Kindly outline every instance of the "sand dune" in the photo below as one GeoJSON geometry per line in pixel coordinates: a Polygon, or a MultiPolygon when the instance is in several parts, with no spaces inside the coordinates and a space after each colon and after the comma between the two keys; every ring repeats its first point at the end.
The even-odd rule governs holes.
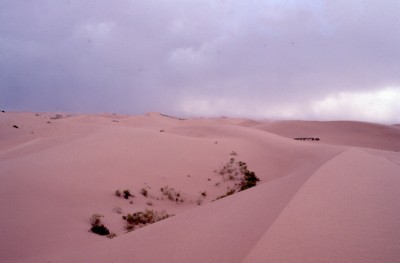
{"type": "Polygon", "coordinates": [[[244,262],[398,262],[400,255],[400,231],[398,224],[400,217],[398,206],[400,199],[400,194],[397,187],[400,183],[399,166],[387,160],[370,155],[362,151],[350,149],[325,164],[306,182],[281,213],[279,217],[264,235],[249,255],[244,262]]]}
{"type": "Polygon", "coordinates": [[[0,183],[2,215],[0,219],[0,262],[395,262],[400,256],[400,233],[398,229],[400,214],[400,130],[394,126],[355,122],[262,122],[243,119],[218,118],[208,119],[181,119],[156,113],[134,116],[106,114],[96,115],[70,115],[63,113],[1,113],[0,118],[0,183]],[[213,201],[234,187],[232,182],[218,173],[232,159],[245,162],[261,181],[256,187],[213,201]],[[145,210],[165,210],[175,216],[127,233],[122,215],[145,210]],[[91,233],[89,218],[94,213],[103,214],[102,222],[118,236],[111,239],[91,233]],[[159,190],[166,187],[174,188],[182,202],[170,201],[159,190]],[[114,191],[128,189],[136,196],[128,200],[115,196],[114,191]],[[293,137],[320,137],[321,141],[294,141],[293,137]],[[140,192],[146,190],[146,197],[140,192]]]}
{"type": "Polygon", "coordinates": [[[382,149],[391,151],[400,149],[400,136],[397,127],[393,126],[362,122],[340,121],[321,122],[313,121],[283,121],[279,122],[276,122],[264,124],[260,124],[253,127],[289,138],[304,137],[319,137],[323,143],[370,148],[382,149]]]}

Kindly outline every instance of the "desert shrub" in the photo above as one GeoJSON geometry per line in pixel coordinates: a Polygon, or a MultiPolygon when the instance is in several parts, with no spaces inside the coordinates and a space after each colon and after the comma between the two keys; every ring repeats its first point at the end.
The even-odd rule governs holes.
{"type": "MultiPolygon", "coordinates": [[[[231,157],[227,163],[222,166],[222,167],[218,172],[222,177],[223,181],[230,181],[234,182],[233,189],[229,190],[223,195],[217,197],[217,200],[223,198],[232,194],[236,192],[239,192],[255,186],[260,180],[253,171],[248,170],[248,167],[246,163],[242,161],[236,161],[234,157],[231,157]]],[[[236,156],[238,153],[233,152],[230,154],[236,156]]],[[[215,186],[219,186],[218,182],[215,186]]]]}
{"type": "Polygon", "coordinates": [[[205,199],[207,195],[207,192],[205,191],[201,192],[200,193],[200,194],[197,200],[197,204],[200,205],[202,204],[205,199]]]}
{"type": "Polygon", "coordinates": [[[92,232],[97,234],[100,235],[105,236],[110,234],[110,232],[108,228],[107,229],[104,225],[101,225],[97,226],[92,226],[91,230],[92,232]]]}
{"type": "Polygon", "coordinates": [[[127,199],[130,197],[134,197],[133,196],[128,189],[127,189],[123,191],[124,198],[127,199]]]}
{"type": "Polygon", "coordinates": [[[230,189],[232,190],[228,190],[224,195],[220,196],[217,197],[216,200],[221,199],[230,195],[234,194],[236,191],[235,189],[230,189]]]}
{"type": "Polygon", "coordinates": [[[101,224],[101,219],[103,216],[99,214],[93,214],[91,218],[90,217],[90,222],[92,226],[99,225],[101,224]]]}
{"type": "Polygon", "coordinates": [[[94,233],[105,236],[110,234],[110,231],[102,224],[101,219],[103,216],[99,214],[93,214],[91,218],[90,217],[90,222],[92,226],[90,230],[94,233]]]}
{"type": "Polygon", "coordinates": [[[181,193],[173,188],[171,187],[166,186],[161,188],[160,189],[161,193],[169,199],[167,200],[178,202],[184,202],[183,198],[181,197],[181,193]]]}
{"type": "Polygon", "coordinates": [[[143,211],[142,211],[131,214],[128,214],[122,217],[126,222],[126,224],[125,228],[128,230],[133,230],[137,227],[141,227],[146,225],[155,223],[162,220],[170,217],[172,215],[170,215],[163,210],[164,211],[157,211],[145,209],[147,210],[143,211]]]}
{"type": "Polygon", "coordinates": [[[118,236],[116,235],[118,234],[116,234],[112,232],[109,232],[111,233],[106,236],[111,239],[118,236]]]}
{"type": "Polygon", "coordinates": [[[49,118],[53,120],[54,120],[63,118],[64,117],[60,114],[56,114],[55,116],[51,117],[49,118]]]}
{"type": "Polygon", "coordinates": [[[143,196],[148,197],[148,191],[144,188],[143,187],[140,191],[140,192],[143,196]]]}
{"type": "Polygon", "coordinates": [[[309,140],[314,141],[318,141],[321,139],[317,137],[297,137],[293,139],[295,140],[299,140],[306,141],[307,139],[307,141],[309,140]]]}
{"type": "Polygon", "coordinates": [[[258,177],[256,177],[255,173],[251,171],[247,170],[245,171],[244,172],[244,177],[241,183],[240,188],[241,191],[245,190],[252,187],[256,186],[257,182],[260,181],[258,177]]]}
{"type": "Polygon", "coordinates": [[[121,194],[120,190],[116,190],[115,193],[116,196],[121,197],[122,194],[121,194]]]}
{"type": "Polygon", "coordinates": [[[238,163],[235,163],[235,158],[230,158],[230,160],[224,165],[222,167],[218,172],[222,177],[224,181],[237,181],[239,180],[238,176],[240,175],[240,167],[238,167],[238,163]]]}

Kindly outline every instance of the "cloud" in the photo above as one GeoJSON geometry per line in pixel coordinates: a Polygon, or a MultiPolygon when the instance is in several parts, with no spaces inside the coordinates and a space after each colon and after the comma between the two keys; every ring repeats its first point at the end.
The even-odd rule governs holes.
{"type": "Polygon", "coordinates": [[[371,91],[347,92],[341,92],[337,94],[330,95],[321,100],[318,100],[311,103],[311,108],[313,118],[332,119],[357,120],[363,121],[380,122],[393,123],[399,121],[400,107],[400,88],[389,87],[383,89],[371,91]]]}
{"type": "MultiPolygon", "coordinates": [[[[245,115],[249,117],[288,118],[343,118],[348,115],[328,114],[325,110],[313,111],[310,105],[330,96],[334,98],[342,93],[368,93],[387,87],[400,87],[400,35],[396,24],[400,17],[400,2],[395,0],[379,1],[319,1],[237,0],[141,1],[122,0],[115,2],[106,1],[48,0],[26,1],[22,4],[16,1],[5,0],[0,2],[0,106],[5,109],[86,112],[100,112],[107,111],[136,114],[152,111],[161,111],[172,114],[201,114],[202,105],[210,111],[206,114],[245,115]]],[[[386,112],[394,112],[397,108],[393,105],[386,112]]],[[[387,119],[382,112],[379,118],[387,119]]]]}
{"type": "Polygon", "coordinates": [[[390,87],[372,91],[342,92],[331,94],[321,99],[311,100],[307,102],[281,103],[266,103],[261,100],[254,100],[250,103],[246,102],[245,100],[233,97],[199,97],[186,98],[177,104],[177,112],[181,112],[188,116],[201,116],[205,117],[225,115],[239,117],[251,117],[259,119],[291,119],[348,120],[365,121],[387,123],[395,123],[400,121],[399,117],[400,109],[400,88],[390,87]]]}
{"type": "Polygon", "coordinates": [[[80,26],[76,28],[76,32],[74,34],[76,39],[77,38],[87,38],[89,42],[90,41],[102,40],[106,40],[112,37],[112,30],[116,27],[116,23],[113,21],[109,21],[105,22],[99,22],[95,24],[91,24],[89,23],[80,25],[80,26]]]}
{"type": "Polygon", "coordinates": [[[212,97],[204,97],[202,98],[186,98],[177,104],[177,111],[182,113],[187,116],[210,117],[222,116],[245,117],[250,117],[260,119],[290,119],[303,118],[306,116],[299,105],[291,104],[279,104],[281,105],[266,103],[259,101],[250,103],[240,98],[212,97]]]}

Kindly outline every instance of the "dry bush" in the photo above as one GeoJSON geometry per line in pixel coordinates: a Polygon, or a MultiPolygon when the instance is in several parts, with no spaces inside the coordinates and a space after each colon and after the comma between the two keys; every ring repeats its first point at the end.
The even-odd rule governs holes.
{"type": "Polygon", "coordinates": [[[161,188],[160,189],[161,193],[169,199],[167,200],[178,202],[184,202],[184,201],[181,195],[180,191],[178,191],[171,187],[166,186],[161,188]]]}
{"type": "Polygon", "coordinates": [[[128,230],[134,230],[135,228],[139,228],[145,226],[149,224],[152,224],[170,217],[172,215],[170,215],[163,210],[164,211],[158,211],[145,209],[147,210],[143,211],[142,211],[131,214],[128,214],[122,217],[125,221],[126,219],[126,224],[125,228],[128,230]]]}
{"type": "Polygon", "coordinates": [[[148,197],[148,191],[144,188],[143,187],[140,191],[140,192],[143,196],[148,197]]]}
{"type": "Polygon", "coordinates": [[[103,216],[99,214],[93,214],[91,218],[90,217],[90,222],[92,226],[90,230],[94,233],[105,236],[110,234],[110,231],[102,224],[101,219],[103,216]]]}

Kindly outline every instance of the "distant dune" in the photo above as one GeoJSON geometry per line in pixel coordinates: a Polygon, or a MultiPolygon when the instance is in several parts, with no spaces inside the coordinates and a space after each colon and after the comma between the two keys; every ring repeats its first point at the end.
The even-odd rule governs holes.
{"type": "Polygon", "coordinates": [[[89,115],[71,115],[59,113],[0,112],[0,210],[0,262],[293,262],[398,262],[400,257],[400,125],[385,125],[359,122],[273,121],[264,122],[245,119],[222,118],[182,119],[157,113],[134,116],[109,114],[89,115]],[[112,233],[109,237],[98,235],[90,231],[93,224],[103,225],[112,233]],[[101,215],[99,224],[89,221],[93,214],[101,215]],[[318,140],[294,140],[294,138],[318,138],[318,140]],[[251,171],[260,181],[251,180],[251,171]],[[247,182],[258,184],[247,189],[247,182]]]}
{"type": "Polygon", "coordinates": [[[400,148],[400,135],[398,129],[392,126],[371,123],[346,121],[331,121],[327,122],[309,121],[283,121],[256,125],[252,127],[290,138],[299,137],[319,137],[325,143],[339,145],[363,147],[364,148],[373,148],[387,150],[395,150],[400,148]]]}

